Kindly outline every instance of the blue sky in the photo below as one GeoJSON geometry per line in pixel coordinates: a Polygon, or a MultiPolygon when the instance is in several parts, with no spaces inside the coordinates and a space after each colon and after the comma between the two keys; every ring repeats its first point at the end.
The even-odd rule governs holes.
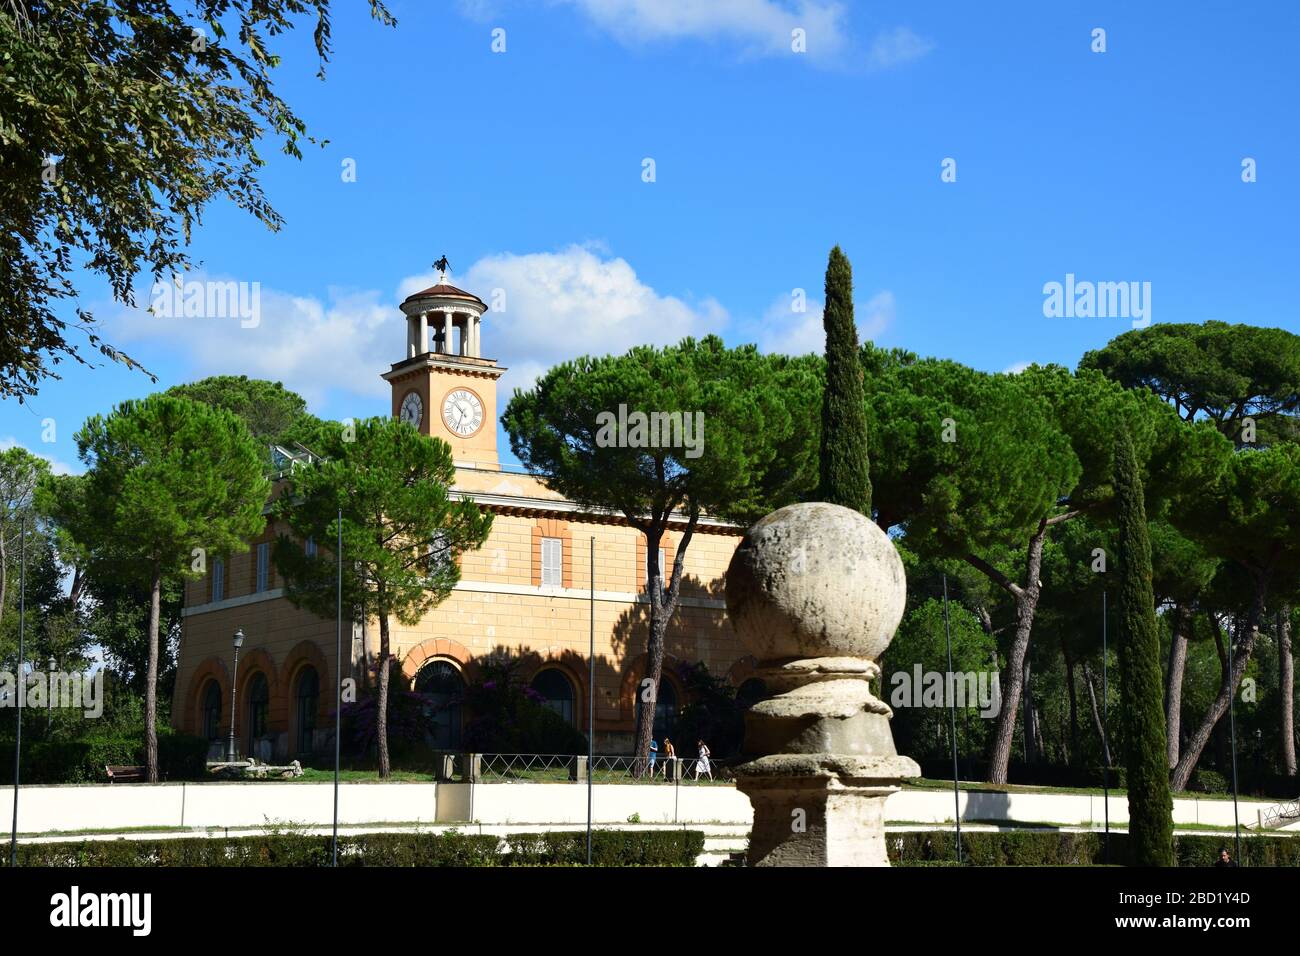
{"type": "MultiPolygon", "coordinates": [[[[876,341],[1001,372],[1032,361],[1070,364],[1132,325],[1126,318],[1045,318],[1043,285],[1072,273],[1081,280],[1150,282],[1153,322],[1229,320],[1300,330],[1294,286],[1300,249],[1300,127],[1295,123],[1300,5],[1292,2],[1116,3],[826,3],[819,0],[558,0],[554,2],[390,2],[396,29],[371,23],[363,0],[335,0],[335,57],[321,83],[306,29],[287,41],[279,89],[328,145],[295,162],[267,145],[263,185],[287,224],[276,234],[229,206],[211,206],[193,243],[200,277],[261,283],[258,327],[227,319],[159,319],[112,304],[101,281],[85,278],[82,302],[106,322],[108,336],[159,375],[161,387],[219,372],[279,379],[307,396],[314,412],[329,417],[388,413],[387,386],[378,378],[405,346],[399,300],[433,279],[432,261],[445,252],[457,283],[483,296],[505,288],[507,309],[484,320],[483,352],[509,366],[506,393],[562,359],[717,331],[728,341],[799,353],[817,347],[825,255],[838,242],[853,261],[859,330],[876,341]],[[793,289],[807,290],[808,312],[791,312],[793,289]],[[791,52],[793,28],[806,30],[807,53],[791,52]],[[1257,182],[1242,183],[1244,158],[1256,160],[1257,182]],[[940,181],[944,159],[956,160],[956,182],[940,181]],[[1094,28],[1106,30],[1106,52],[1092,52],[1094,28]],[[493,30],[505,30],[505,52],[492,52],[493,30]],[[655,161],[655,182],[643,182],[644,159],[655,161]],[[347,160],[355,161],[355,183],[341,176],[347,160]]],[[[87,416],[155,389],[146,377],[120,368],[64,366],[32,401],[0,403],[0,445],[21,444],[77,471],[73,434],[87,416]]]]}

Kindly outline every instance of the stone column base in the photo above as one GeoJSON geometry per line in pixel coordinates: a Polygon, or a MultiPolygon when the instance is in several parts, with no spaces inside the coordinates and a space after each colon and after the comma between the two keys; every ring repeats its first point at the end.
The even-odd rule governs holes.
{"type": "Polygon", "coordinates": [[[920,775],[916,763],[905,757],[847,757],[825,754],[817,755],[775,755],[758,759],[736,768],[737,788],[749,798],[755,812],[747,860],[750,866],[889,866],[884,837],[884,810],[887,797],[898,790],[898,778],[920,775]]]}

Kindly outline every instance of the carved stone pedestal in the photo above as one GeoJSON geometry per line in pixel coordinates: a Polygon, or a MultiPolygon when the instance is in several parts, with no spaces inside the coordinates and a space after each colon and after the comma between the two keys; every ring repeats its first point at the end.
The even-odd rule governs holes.
{"type": "Polygon", "coordinates": [[[740,639],[761,661],[755,676],[763,681],[769,695],[746,714],[745,763],[735,768],[738,788],[749,797],[755,811],[748,863],[761,866],[888,866],[884,840],[884,802],[901,778],[919,776],[917,763],[896,753],[889,725],[890,708],[872,694],[869,682],[880,675],[874,659],[887,647],[900,620],[906,598],[902,563],[890,541],[875,525],[854,511],[821,502],[784,507],[758,522],[746,535],[726,575],[728,612],[740,639]]]}

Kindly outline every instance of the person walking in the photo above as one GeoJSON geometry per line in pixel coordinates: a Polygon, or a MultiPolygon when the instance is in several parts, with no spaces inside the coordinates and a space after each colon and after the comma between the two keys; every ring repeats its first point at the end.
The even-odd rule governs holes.
{"type": "Polygon", "coordinates": [[[713,780],[709,758],[711,754],[711,752],[703,740],[697,740],[697,761],[695,767],[695,774],[694,779],[698,781],[701,773],[706,774],[710,780],[713,780]]]}
{"type": "Polygon", "coordinates": [[[666,779],[675,779],[676,775],[676,769],[675,762],[677,758],[675,752],[674,746],[669,738],[665,737],[664,742],[665,759],[664,764],[664,773],[666,779]]]}
{"type": "Polygon", "coordinates": [[[653,778],[656,771],[656,764],[658,753],[658,743],[652,738],[650,742],[649,757],[649,775],[653,778]]]}

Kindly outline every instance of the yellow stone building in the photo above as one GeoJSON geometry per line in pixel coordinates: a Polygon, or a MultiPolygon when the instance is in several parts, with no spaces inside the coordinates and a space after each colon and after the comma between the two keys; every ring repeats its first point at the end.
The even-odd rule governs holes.
{"type": "MultiPolygon", "coordinates": [[[[638,685],[644,675],[647,622],[645,537],[620,515],[586,511],[546,488],[537,478],[500,466],[496,445],[497,383],[505,369],[482,355],[480,332],[486,309],[482,300],[442,281],[403,302],[407,328],[405,356],[381,375],[392,387],[392,414],[450,444],[457,467],[455,489],[495,515],[490,538],[480,550],[463,555],[461,580],[451,595],[413,628],[392,623],[393,650],[416,690],[453,697],[486,658],[503,655],[520,660],[523,677],[561,714],[584,733],[588,728],[588,647],[593,605],[595,626],[595,744],[599,753],[631,750],[638,685]]],[[[332,748],[336,622],[293,607],[285,597],[270,554],[279,529],[271,520],[247,551],[210,562],[206,577],[186,584],[173,717],[174,727],[212,740],[212,755],[223,753],[230,727],[233,636],[238,629],[246,636],[238,660],[235,735],[240,753],[278,760],[332,748]]],[[[721,580],[739,539],[739,528],[702,518],[685,557],[680,604],[668,633],[664,676],[657,703],[656,726],[665,729],[688,700],[672,664],[702,661],[712,673],[740,686],[751,668],[725,619],[721,580]]],[[[345,623],[343,675],[364,684],[378,649],[378,625],[371,621],[345,623]]],[[[457,748],[462,717],[454,707],[441,711],[429,733],[440,747],[457,748]]],[[[662,567],[670,568],[686,521],[683,515],[664,538],[662,567]]]]}

